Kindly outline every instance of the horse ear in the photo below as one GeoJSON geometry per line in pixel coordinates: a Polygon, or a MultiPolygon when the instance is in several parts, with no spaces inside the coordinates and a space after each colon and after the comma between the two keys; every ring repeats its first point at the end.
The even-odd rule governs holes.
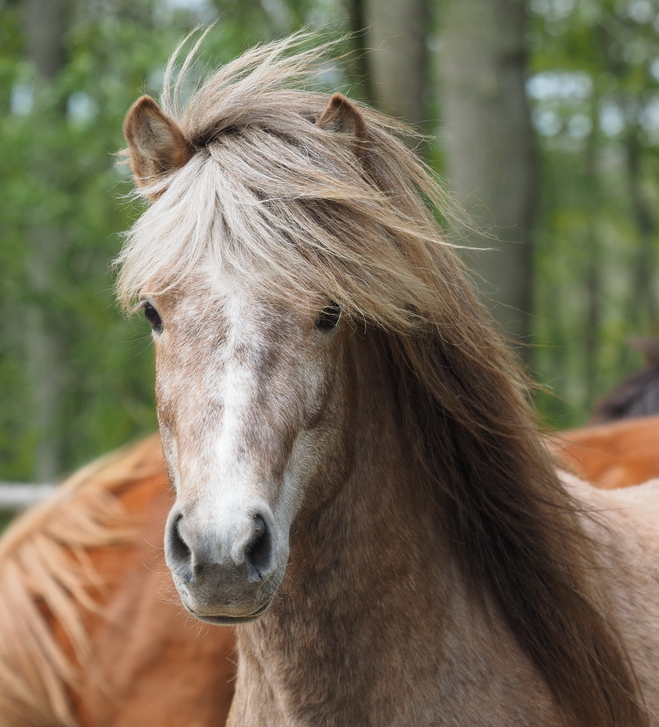
{"type": "Polygon", "coordinates": [[[130,156],[130,162],[135,181],[138,186],[148,185],[162,175],[185,165],[192,155],[193,151],[176,122],[165,114],[151,97],[145,95],[136,101],[130,109],[125,119],[123,128],[130,156]]]}
{"type": "Polygon", "coordinates": [[[340,93],[335,93],[331,98],[328,105],[318,118],[316,122],[320,128],[339,133],[352,140],[353,149],[359,157],[363,151],[363,142],[366,141],[368,135],[366,122],[362,114],[355,104],[340,93]]]}

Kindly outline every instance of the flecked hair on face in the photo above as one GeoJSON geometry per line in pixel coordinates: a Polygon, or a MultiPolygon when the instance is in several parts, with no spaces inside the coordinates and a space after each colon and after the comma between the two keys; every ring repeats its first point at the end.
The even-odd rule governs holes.
{"type": "MultiPolygon", "coordinates": [[[[598,579],[593,548],[581,529],[574,504],[563,489],[538,438],[535,422],[524,397],[525,382],[477,301],[458,258],[434,220],[433,209],[451,218],[455,209],[431,172],[396,135],[409,130],[368,108],[359,107],[365,132],[359,140],[316,123],[330,101],[327,94],[302,89],[318,74],[326,47],[303,50],[308,37],[297,36],[252,50],[210,75],[182,111],[179,107],[176,87],[163,95],[163,110],[179,125],[191,153],[186,165],[142,187],[143,194],[157,200],[133,227],[119,259],[118,295],[127,307],[135,297],[185,285],[185,279],[201,261],[210,259],[227,275],[241,277],[257,296],[305,306],[321,297],[340,303],[345,314],[381,338],[382,355],[389,359],[401,409],[422,471],[437,494],[437,517],[476,595],[488,590],[518,641],[545,679],[565,715],[566,724],[593,727],[641,727],[649,722],[636,696],[636,679],[611,619],[598,579]]],[[[183,63],[183,72],[189,67],[193,53],[183,63]]],[[[171,85],[171,63],[165,86],[171,85]]]]}

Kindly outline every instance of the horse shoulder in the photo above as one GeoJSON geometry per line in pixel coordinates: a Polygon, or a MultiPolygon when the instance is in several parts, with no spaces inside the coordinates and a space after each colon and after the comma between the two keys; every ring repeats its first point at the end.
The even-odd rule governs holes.
{"type": "Polygon", "coordinates": [[[572,476],[565,475],[563,479],[569,490],[584,507],[583,521],[587,532],[594,541],[601,566],[601,572],[610,610],[634,667],[650,714],[659,715],[659,689],[656,678],[659,668],[659,632],[655,626],[659,621],[659,477],[643,484],[616,490],[600,490],[572,476]]]}

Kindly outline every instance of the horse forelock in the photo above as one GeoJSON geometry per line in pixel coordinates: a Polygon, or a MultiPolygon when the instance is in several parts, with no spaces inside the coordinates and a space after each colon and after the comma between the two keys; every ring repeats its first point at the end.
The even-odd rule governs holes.
{"type": "Polygon", "coordinates": [[[180,117],[183,133],[198,150],[186,165],[158,183],[162,194],[133,228],[120,258],[119,294],[124,302],[183,283],[201,261],[210,259],[228,275],[238,276],[257,294],[303,305],[320,295],[339,303],[348,317],[383,332],[385,352],[398,374],[400,400],[424,471],[435,484],[441,519],[476,592],[484,586],[492,592],[509,626],[575,724],[623,727],[648,723],[635,697],[635,676],[614,630],[607,625],[606,606],[592,575],[594,558],[571,503],[541,446],[524,394],[525,381],[476,300],[457,257],[426,204],[451,217],[455,210],[430,171],[393,133],[399,126],[371,110],[361,108],[368,134],[359,159],[341,137],[315,125],[330,97],[289,87],[290,82],[308,79],[317,69],[315,52],[286,56],[290,43],[284,42],[253,51],[209,78],[180,117]]]}
{"type": "Polygon", "coordinates": [[[369,132],[360,161],[342,134],[324,129],[314,123],[328,105],[329,95],[287,87],[292,78],[309,77],[318,71],[309,54],[272,60],[287,49],[281,45],[252,57],[252,73],[246,74],[245,63],[234,63],[211,77],[192,99],[179,120],[186,138],[197,150],[185,166],[143,190],[146,195],[160,196],[135,225],[119,258],[118,295],[126,305],[142,292],[155,293],[181,282],[207,256],[228,273],[242,277],[250,287],[289,302],[320,294],[340,302],[347,314],[392,330],[413,328],[426,308],[442,304],[424,270],[432,266],[432,249],[448,248],[447,241],[421,199],[424,195],[445,212],[452,206],[431,173],[391,131],[403,127],[370,110],[361,108],[369,132]]]}

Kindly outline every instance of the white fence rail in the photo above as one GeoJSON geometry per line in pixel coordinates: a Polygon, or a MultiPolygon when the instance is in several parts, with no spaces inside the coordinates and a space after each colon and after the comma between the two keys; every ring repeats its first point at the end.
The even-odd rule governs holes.
{"type": "Polygon", "coordinates": [[[56,490],[58,486],[47,484],[37,484],[15,483],[0,482],[0,510],[18,511],[49,498],[56,490]]]}

